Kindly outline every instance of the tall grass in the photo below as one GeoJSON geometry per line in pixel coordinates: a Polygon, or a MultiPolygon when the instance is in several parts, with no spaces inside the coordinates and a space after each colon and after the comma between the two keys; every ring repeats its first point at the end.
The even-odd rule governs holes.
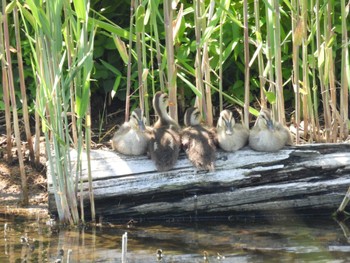
{"type": "MultiPolygon", "coordinates": [[[[88,24],[89,1],[73,1],[73,5],[68,1],[49,1],[40,6],[29,0],[26,7],[18,4],[24,21],[27,34],[31,45],[34,70],[37,77],[38,93],[36,100],[36,108],[42,120],[42,128],[46,141],[46,149],[59,217],[62,222],[69,222],[76,225],[80,220],[84,221],[84,214],[82,210],[79,218],[76,187],[73,186],[80,181],[82,150],[84,146],[83,131],[83,120],[86,116],[86,144],[88,154],[90,144],[89,137],[90,117],[88,108],[90,95],[89,85],[92,65],[93,32],[89,33],[88,24]],[[77,141],[75,145],[71,136],[70,121],[72,115],[76,116],[77,120],[76,132],[77,136],[77,141]],[[71,145],[77,146],[78,159],[77,168],[73,169],[71,161],[70,150],[71,145]],[[35,33],[34,40],[30,35],[32,29],[35,33]],[[62,24],[62,15],[64,19],[68,23],[62,24]],[[71,108],[73,104],[75,108],[71,108]]],[[[94,221],[94,208],[93,193],[91,187],[91,176],[89,176],[90,196],[92,215],[94,221]]],[[[85,193],[80,192],[81,201],[85,193]]]]}
{"type": "MultiPolygon", "coordinates": [[[[10,39],[8,18],[8,14],[13,6],[13,4],[8,6],[6,5],[6,1],[2,0],[3,24],[3,28],[4,48],[5,52],[3,54],[5,62],[4,60],[3,64],[7,70],[3,73],[6,82],[4,86],[4,96],[9,95],[10,99],[11,100],[5,99],[5,102],[7,109],[6,113],[9,114],[9,108],[11,104],[14,128],[18,159],[20,169],[21,181],[21,203],[24,205],[28,205],[29,201],[28,188],[27,177],[25,171],[23,154],[21,141],[20,134],[19,121],[16,97],[15,91],[14,74],[12,66],[12,59],[10,51],[10,39]]],[[[8,147],[8,157],[10,161],[12,154],[8,147]]],[[[11,125],[8,121],[10,117],[6,117],[7,125],[11,125]]],[[[8,140],[9,142],[9,134],[7,134],[8,140]]],[[[7,131],[10,131],[9,127],[7,131]]],[[[9,145],[11,146],[11,142],[9,145]]]]}

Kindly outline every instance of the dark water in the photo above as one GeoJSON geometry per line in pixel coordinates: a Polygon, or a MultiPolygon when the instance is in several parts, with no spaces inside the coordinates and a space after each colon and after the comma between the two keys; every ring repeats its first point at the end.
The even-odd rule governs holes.
{"type": "Polygon", "coordinates": [[[121,262],[122,234],[128,233],[128,244],[127,262],[159,262],[156,253],[158,249],[162,249],[162,257],[161,262],[350,262],[350,246],[348,238],[350,223],[340,224],[330,218],[313,218],[290,215],[281,220],[277,220],[273,217],[242,220],[218,220],[191,222],[170,222],[156,223],[136,222],[128,227],[126,223],[120,224],[105,224],[101,227],[80,227],[74,228],[51,226],[43,219],[36,216],[32,219],[27,219],[11,216],[0,216],[0,262],[55,262],[61,250],[65,252],[61,262],[66,262],[69,253],[69,262],[121,262]]]}

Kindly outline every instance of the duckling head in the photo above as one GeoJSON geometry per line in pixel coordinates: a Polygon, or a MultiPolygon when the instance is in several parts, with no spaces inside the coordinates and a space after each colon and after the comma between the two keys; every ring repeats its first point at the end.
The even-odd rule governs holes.
{"type": "Polygon", "coordinates": [[[133,128],[137,130],[140,130],[141,132],[145,132],[146,128],[145,127],[145,119],[142,112],[140,108],[137,108],[131,113],[130,118],[130,123],[133,128]]]}
{"type": "Polygon", "coordinates": [[[227,135],[232,135],[233,133],[233,127],[235,124],[235,120],[232,115],[232,112],[229,110],[225,110],[221,111],[219,119],[217,124],[217,128],[222,129],[224,130],[227,135]]]}
{"type": "Polygon", "coordinates": [[[259,114],[258,120],[258,124],[260,128],[266,129],[267,128],[269,130],[274,131],[275,129],[274,123],[272,119],[270,111],[266,109],[262,109],[259,114]]]}
{"type": "Polygon", "coordinates": [[[184,122],[185,126],[192,126],[199,125],[201,121],[201,114],[198,108],[194,107],[191,107],[187,109],[184,116],[184,122]]]}
{"type": "Polygon", "coordinates": [[[162,115],[162,113],[166,112],[167,108],[169,105],[169,99],[168,94],[161,91],[159,91],[154,95],[153,102],[153,107],[157,114],[160,116],[162,115]]]}

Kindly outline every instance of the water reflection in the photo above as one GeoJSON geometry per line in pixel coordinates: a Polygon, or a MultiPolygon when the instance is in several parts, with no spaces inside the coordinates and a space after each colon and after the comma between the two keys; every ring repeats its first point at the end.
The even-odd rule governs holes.
{"type": "Polygon", "coordinates": [[[286,221],[263,221],[258,219],[250,221],[219,221],[182,223],[178,222],[172,222],[160,224],[135,221],[123,224],[105,224],[100,227],[59,227],[39,218],[28,219],[24,221],[17,217],[2,216],[0,220],[0,230],[3,236],[0,242],[0,262],[121,262],[122,234],[128,232],[128,245],[127,262],[272,262],[350,262],[349,223],[338,223],[331,219],[323,218],[314,219],[293,217],[286,221]]]}

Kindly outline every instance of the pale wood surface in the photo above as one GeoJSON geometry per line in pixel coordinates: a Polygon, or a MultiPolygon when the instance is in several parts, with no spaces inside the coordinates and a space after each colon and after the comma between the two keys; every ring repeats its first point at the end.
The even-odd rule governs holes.
{"type": "MultiPolygon", "coordinates": [[[[276,212],[284,210],[303,210],[336,209],[340,204],[350,184],[350,144],[314,144],[287,148],[275,153],[263,153],[253,151],[248,147],[234,153],[218,152],[215,172],[197,172],[183,153],[172,171],[158,174],[151,160],[147,156],[129,157],[105,150],[95,150],[91,152],[93,183],[97,214],[106,216],[127,217],[138,217],[191,216],[209,214],[214,215],[224,213],[240,214],[250,212],[276,212]]],[[[54,200],[51,175],[48,168],[49,209],[52,213],[57,209],[54,200]]],[[[86,160],[84,155],[83,162],[83,177],[85,182],[87,178],[86,160]]],[[[76,163],[76,152],[72,150],[71,155],[73,168],[76,163]]],[[[84,182],[84,190],[88,187],[84,182]]]]}

